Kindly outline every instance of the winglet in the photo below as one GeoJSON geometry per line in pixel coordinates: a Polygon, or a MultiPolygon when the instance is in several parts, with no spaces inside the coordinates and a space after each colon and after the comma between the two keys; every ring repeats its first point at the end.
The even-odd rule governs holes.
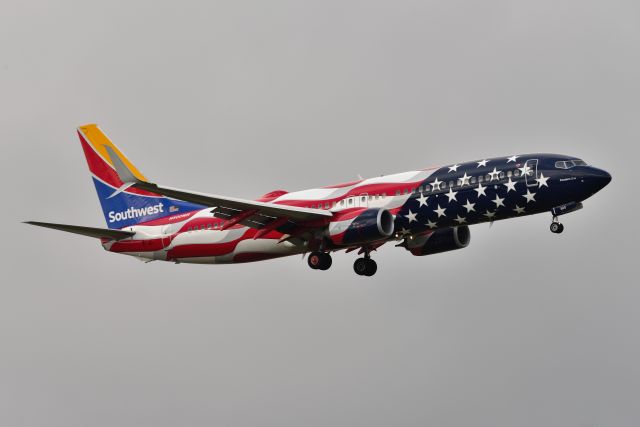
{"type": "Polygon", "coordinates": [[[133,184],[141,182],[120,158],[110,146],[106,145],[104,147],[113,164],[117,174],[121,181],[125,184],[133,184]]]}

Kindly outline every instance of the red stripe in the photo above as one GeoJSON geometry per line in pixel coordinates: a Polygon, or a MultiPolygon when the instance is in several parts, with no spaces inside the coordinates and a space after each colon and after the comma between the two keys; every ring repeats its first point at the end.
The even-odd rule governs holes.
{"type": "MultiPolygon", "coordinates": [[[[82,147],[91,173],[101,180],[115,188],[120,188],[123,184],[116,172],[109,163],[104,160],[89,144],[81,133],[78,132],[82,147]]],[[[129,188],[126,192],[141,195],[159,196],[161,195],[133,188],[129,188]]]]}

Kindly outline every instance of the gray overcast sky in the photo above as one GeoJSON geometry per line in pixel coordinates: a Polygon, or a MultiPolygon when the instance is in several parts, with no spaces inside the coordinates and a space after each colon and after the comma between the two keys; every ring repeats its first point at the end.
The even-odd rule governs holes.
{"type": "Polygon", "coordinates": [[[0,135],[3,190],[0,303],[0,426],[390,426],[637,426],[640,422],[640,350],[637,267],[637,145],[640,138],[640,3],[631,0],[447,1],[216,1],[194,2],[116,1],[3,1],[0,15],[0,135]],[[86,122],[98,122],[146,175],[167,185],[251,198],[275,189],[295,190],[452,162],[538,151],[576,155],[613,173],[613,183],[585,204],[585,209],[564,218],[565,234],[551,235],[547,215],[473,227],[469,249],[420,259],[391,244],[377,252],[378,274],[369,281],[352,273],[353,254],[337,254],[330,272],[311,271],[299,257],[235,266],[198,266],[140,262],[105,252],[92,240],[18,224],[27,219],[105,226],[74,128],[86,122]]]}

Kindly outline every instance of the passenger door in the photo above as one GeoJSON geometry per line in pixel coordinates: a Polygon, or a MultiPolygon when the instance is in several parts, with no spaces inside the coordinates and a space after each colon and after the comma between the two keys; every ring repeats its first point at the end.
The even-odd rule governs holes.
{"type": "Polygon", "coordinates": [[[530,159],[525,162],[524,170],[525,172],[525,181],[527,186],[538,186],[537,179],[539,178],[537,169],[538,163],[538,159],[530,159]]]}

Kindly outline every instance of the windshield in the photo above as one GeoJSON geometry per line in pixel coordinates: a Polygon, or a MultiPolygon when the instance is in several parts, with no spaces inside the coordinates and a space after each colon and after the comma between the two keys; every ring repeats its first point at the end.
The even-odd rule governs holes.
{"type": "Polygon", "coordinates": [[[576,166],[587,166],[586,162],[580,159],[576,159],[574,160],[558,161],[555,163],[555,167],[561,169],[568,169],[572,168],[576,166]]]}

